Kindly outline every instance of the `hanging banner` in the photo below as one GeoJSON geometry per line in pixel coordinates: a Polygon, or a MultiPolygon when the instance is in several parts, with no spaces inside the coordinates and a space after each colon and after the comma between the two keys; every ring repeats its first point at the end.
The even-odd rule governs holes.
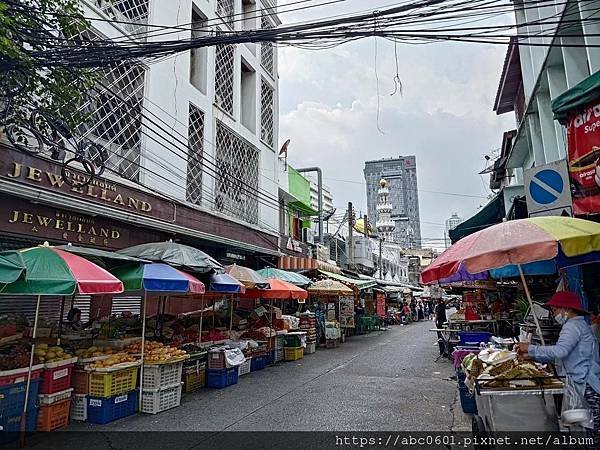
{"type": "Polygon", "coordinates": [[[575,215],[582,215],[600,213],[600,98],[586,106],[583,110],[579,109],[569,114],[567,124],[569,174],[573,199],[573,209],[575,215]]]}
{"type": "Polygon", "coordinates": [[[386,314],[385,301],[385,297],[386,299],[385,293],[379,292],[377,292],[377,305],[376,307],[377,311],[377,315],[383,318],[386,314]]]}
{"type": "Polygon", "coordinates": [[[354,313],[354,297],[340,297],[340,326],[344,328],[355,328],[354,313]]]}

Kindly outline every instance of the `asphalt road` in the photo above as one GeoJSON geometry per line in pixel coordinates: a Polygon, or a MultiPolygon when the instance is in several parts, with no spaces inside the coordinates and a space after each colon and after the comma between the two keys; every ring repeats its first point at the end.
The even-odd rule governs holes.
{"type": "MultiPolygon", "coordinates": [[[[456,395],[456,381],[450,378],[455,373],[447,360],[434,361],[438,353],[435,334],[428,331],[434,322],[425,321],[405,326],[393,326],[389,330],[353,337],[336,349],[321,349],[299,361],[282,363],[241,377],[238,384],[221,390],[205,389],[197,393],[184,396],[180,407],[155,415],[139,414],[107,425],[71,424],[69,431],[208,431],[212,432],[247,431],[457,431],[469,429],[468,418],[461,412],[456,395]]],[[[134,443],[125,446],[109,444],[113,448],[134,448],[134,443]]],[[[78,436],[89,433],[73,433],[78,436]]],[[[62,438],[70,433],[61,433],[62,438]]]]}

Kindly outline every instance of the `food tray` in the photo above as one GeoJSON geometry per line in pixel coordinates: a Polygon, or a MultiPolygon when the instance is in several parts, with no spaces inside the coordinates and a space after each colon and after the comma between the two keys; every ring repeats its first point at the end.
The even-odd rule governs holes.
{"type": "Polygon", "coordinates": [[[130,416],[136,413],[138,409],[138,398],[139,392],[137,389],[126,393],[107,398],[99,397],[87,397],[87,421],[96,424],[106,424],[122,418],[130,416]]]}
{"type": "Polygon", "coordinates": [[[71,403],[71,399],[70,398],[48,405],[40,406],[37,421],[37,431],[42,431],[47,432],[56,430],[65,427],[69,424],[69,415],[71,403]]]}
{"type": "Polygon", "coordinates": [[[149,389],[157,389],[169,386],[172,386],[177,383],[181,382],[183,365],[183,360],[167,364],[153,365],[144,365],[142,387],[144,390],[149,389]]]}
{"type": "MultiPolygon", "coordinates": [[[[0,417],[11,416],[22,412],[25,402],[25,396],[27,381],[23,382],[0,386],[0,417]]],[[[30,381],[30,388],[28,402],[28,410],[31,410],[35,408],[39,387],[41,381],[39,377],[30,381]]]]}
{"type": "Polygon", "coordinates": [[[87,395],[81,394],[74,394],[72,398],[72,402],[70,414],[70,419],[72,420],[84,422],[87,420],[87,395]]]}
{"type": "Polygon", "coordinates": [[[142,412],[152,414],[156,414],[175,407],[179,406],[181,401],[182,387],[183,382],[178,384],[178,385],[151,390],[144,389],[142,392],[142,412]]]}
{"type": "Polygon", "coordinates": [[[242,376],[247,374],[250,373],[251,369],[252,357],[247,357],[244,363],[240,364],[238,367],[238,376],[242,376]]]}
{"type": "Polygon", "coordinates": [[[38,396],[38,401],[40,406],[53,404],[70,398],[74,389],[70,388],[63,391],[52,394],[42,394],[38,396]]]}
{"type": "MultiPolygon", "coordinates": [[[[0,386],[8,385],[22,382],[27,381],[28,367],[24,367],[26,368],[21,368],[4,371],[0,371],[0,386]]],[[[44,364],[33,365],[32,369],[31,378],[32,380],[40,377],[42,368],[44,368],[44,364]]]]}
{"type": "Polygon", "coordinates": [[[105,372],[96,371],[90,373],[89,394],[96,397],[110,397],[128,392],[136,388],[138,370],[138,366],[134,366],[116,371],[105,372]]]}
{"type": "Polygon", "coordinates": [[[54,366],[55,364],[64,362],[51,363],[53,367],[48,367],[42,371],[41,377],[42,379],[41,385],[39,391],[40,394],[52,394],[63,391],[71,387],[71,380],[74,367],[74,363],[73,359],[65,360],[66,361],[72,361],[69,363],[62,364],[58,366],[54,366]]]}

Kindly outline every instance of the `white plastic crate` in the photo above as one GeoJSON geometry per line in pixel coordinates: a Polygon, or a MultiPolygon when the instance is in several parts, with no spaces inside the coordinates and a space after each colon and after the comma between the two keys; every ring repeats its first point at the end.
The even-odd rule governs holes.
{"type": "Polygon", "coordinates": [[[145,365],[143,369],[143,389],[157,389],[172,386],[180,382],[182,378],[183,361],[174,363],[154,365],[145,365]]]}
{"type": "Polygon", "coordinates": [[[307,343],[307,344],[304,350],[304,354],[310,354],[315,353],[316,349],[316,343],[312,342],[314,343],[307,343]]]}
{"type": "Polygon", "coordinates": [[[83,394],[74,394],[73,398],[70,412],[70,416],[71,420],[80,421],[87,421],[87,395],[83,394]]]}
{"type": "Polygon", "coordinates": [[[144,390],[142,394],[142,413],[156,414],[175,407],[179,406],[181,401],[182,387],[182,383],[177,384],[179,385],[150,390],[144,390]]]}
{"type": "Polygon", "coordinates": [[[275,351],[275,360],[274,362],[276,363],[284,360],[284,349],[282,348],[277,348],[275,351]]]}
{"type": "Polygon", "coordinates": [[[246,375],[246,374],[250,373],[251,367],[251,363],[252,357],[246,357],[246,358],[245,362],[238,366],[238,376],[246,375]]]}
{"type": "Polygon", "coordinates": [[[285,335],[281,334],[279,335],[277,335],[275,339],[275,348],[278,349],[283,349],[285,344],[285,335]]]}
{"type": "Polygon", "coordinates": [[[53,394],[42,394],[38,395],[38,403],[41,405],[50,405],[67,399],[71,397],[71,394],[74,389],[70,388],[53,394]]]}

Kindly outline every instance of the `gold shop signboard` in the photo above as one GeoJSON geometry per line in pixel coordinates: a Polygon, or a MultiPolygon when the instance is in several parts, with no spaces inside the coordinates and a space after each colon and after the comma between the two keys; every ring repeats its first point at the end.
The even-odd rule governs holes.
{"type": "MultiPolygon", "coordinates": [[[[3,155],[0,159],[0,177],[6,179],[34,186],[44,190],[56,192],[83,199],[87,201],[163,220],[173,221],[175,217],[175,208],[174,204],[141,191],[102,178],[94,179],[87,187],[71,186],[61,177],[60,165],[48,160],[21,153],[8,147],[1,147],[3,155]]],[[[73,172],[67,176],[77,177],[77,173],[73,172]]]]}

